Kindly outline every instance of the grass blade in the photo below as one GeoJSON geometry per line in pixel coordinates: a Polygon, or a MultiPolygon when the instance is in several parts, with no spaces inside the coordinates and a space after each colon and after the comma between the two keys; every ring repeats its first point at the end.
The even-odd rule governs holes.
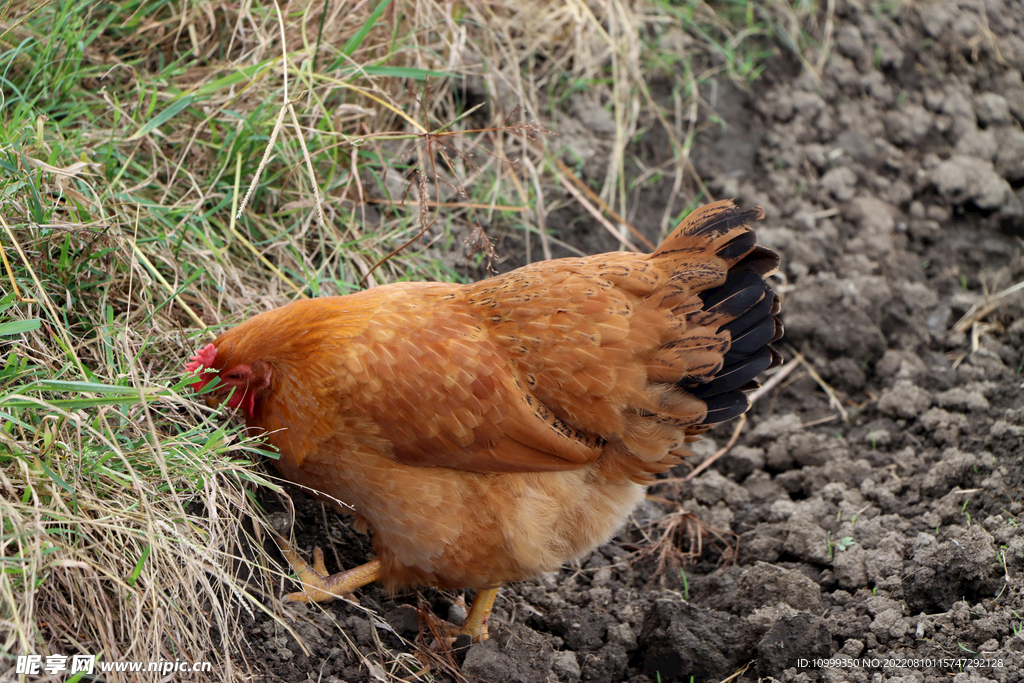
{"type": "Polygon", "coordinates": [[[193,95],[188,94],[175,101],[145,124],[137,131],[126,139],[129,141],[133,141],[143,137],[170,120],[193,103],[196,99],[193,95]]]}
{"type": "Polygon", "coordinates": [[[382,0],[368,17],[359,30],[344,46],[341,51],[346,57],[350,57],[362,44],[366,37],[388,5],[390,4],[391,0],[382,0]]]}

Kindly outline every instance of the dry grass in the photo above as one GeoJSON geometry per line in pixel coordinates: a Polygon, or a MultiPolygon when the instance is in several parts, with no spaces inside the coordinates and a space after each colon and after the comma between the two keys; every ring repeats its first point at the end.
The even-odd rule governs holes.
{"type": "MultiPolygon", "coordinates": [[[[722,76],[744,84],[757,74],[772,36],[816,28],[820,13],[813,3],[723,3],[718,14],[704,2],[676,5],[609,0],[450,4],[426,0],[288,2],[283,4],[195,2],[43,3],[16,0],[0,8],[0,59],[5,77],[0,113],[0,531],[0,679],[13,678],[14,654],[100,654],[102,661],[211,660],[213,672],[190,680],[242,680],[251,674],[239,622],[264,611],[290,629],[274,596],[281,573],[263,551],[263,524],[252,491],[275,485],[248,456],[259,447],[189,396],[181,374],[184,360],[221,327],[298,297],[348,293],[361,285],[401,279],[459,279],[464,256],[477,268],[488,257],[485,236],[500,228],[549,250],[562,242],[548,215],[566,205],[597,216],[626,248],[643,240],[629,228],[637,167],[630,145],[653,126],[667,130],[673,153],[662,167],[643,169],[642,178],[668,177],[675,197],[690,199],[703,190],[688,161],[689,148],[704,119],[697,84],[722,76]],[[612,131],[596,143],[599,172],[582,177],[578,143],[595,137],[570,114],[587,109],[604,112],[612,131]],[[523,134],[535,121],[560,135],[556,137],[523,134]],[[654,81],[671,83],[669,100],[654,98],[654,81]],[[373,265],[403,245],[409,246],[372,273],[373,265]]],[[[425,675],[412,660],[366,659],[349,644],[348,653],[383,678],[425,675]]],[[[812,44],[795,36],[792,42],[810,64],[817,58],[812,44]]],[[[109,680],[151,680],[147,674],[109,674],[109,680]]],[[[670,200],[661,227],[677,219],[670,200]]]]}

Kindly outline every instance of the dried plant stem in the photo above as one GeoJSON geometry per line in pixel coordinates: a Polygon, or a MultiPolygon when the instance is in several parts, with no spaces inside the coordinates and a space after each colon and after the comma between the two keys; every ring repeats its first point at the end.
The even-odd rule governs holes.
{"type": "MultiPolygon", "coordinates": [[[[237,230],[235,222],[241,212],[241,208],[232,212],[228,228],[231,235],[242,243],[262,263],[276,276],[291,287],[299,297],[308,298],[307,294],[286,275],[272,263],[244,236],[237,230]]],[[[236,159],[235,184],[235,192],[233,196],[233,203],[238,195],[237,191],[240,182],[241,166],[241,154],[237,154],[236,159]]]]}
{"type": "MultiPolygon", "coordinates": [[[[527,212],[531,210],[530,206],[485,204],[468,202],[449,202],[427,201],[426,205],[432,208],[458,208],[505,211],[521,213],[527,212]]],[[[380,204],[389,205],[395,202],[391,199],[381,199],[365,197],[358,200],[370,204],[380,204]]]]}
{"type": "Polygon", "coordinates": [[[961,333],[965,333],[973,327],[976,323],[996,310],[1005,303],[1006,297],[1017,292],[1024,291],[1024,280],[984,298],[974,304],[970,308],[954,326],[954,330],[961,333]]]}
{"type": "Polygon", "coordinates": [[[848,413],[842,404],[838,396],[838,392],[826,382],[804,356],[792,347],[787,345],[791,354],[797,362],[804,366],[808,373],[827,395],[830,404],[841,416],[844,422],[849,422],[848,413]]]}
{"type": "Polygon", "coordinates": [[[777,386],[794,371],[800,366],[795,363],[787,363],[781,367],[765,381],[761,387],[748,394],[748,399],[752,405],[761,398],[777,386]]]}
{"type": "Polygon", "coordinates": [[[581,206],[625,248],[634,252],[641,253],[640,249],[626,239],[602,214],[564,175],[558,173],[558,178],[563,187],[572,195],[581,206]]]}
{"type": "Polygon", "coordinates": [[[259,185],[259,181],[263,171],[272,156],[274,146],[277,137],[281,129],[287,108],[283,105],[279,112],[278,117],[273,127],[262,158],[245,194],[234,215],[234,220],[240,220],[242,214],[250,199],[252,194],[259,185]]]}
{"type": "MultiPolygon", "coordinates": [[[[30,303],[39,304],[38,300],[31,298],[27,298],[22,295],[4,248],[0,245],[0,259],[2,259],[4,265],[16,297],[22,303],[30,303]]],[[[5,221],[4,227],[10,239],[14,242],[14,237],[5,221]]]]}
{"type": "Polygon", "coordinates": [[[311,158],[292,102],[288,102],[287,108],[290,115],[302,150],[310,180],[311,187],[314,195],[314,201],[321,226],[327,226],[327,222],[324,216],[321,199],[315,172],[313,167],[311,158]]]}
{"type": "Polygon", "coordinates": [[[713,455],[705,460],[685,477],[683,479],[684,482],[691,480],[714,463],[718,459],[727,453],[737,441],[748,420],[748,416],[745,412],[739,419],[730,438],[726,444],[713,455]]]}
{"type": "Polygon", "coordinates": [[[551,156],[551,158],[560,172],[569,179],[604,211],[607,213],[616,221],[627,228],[635,237],[652,251],[656,248],[656,245],[649,240],[632,225],[610,207],[566,166],[559,158],[551,156]]]}
{"type": "Polygon", "coordinates": [[[541,243],[543,258],[550,261],[552,254],[547,236],[546,219],[546,210],[543,193],[543,189],[537,169],[527,155],[524,155],[522,159],[523,163],[529,171],[530,177],[533,182],[536,199],[536,205],[535,214],[537,218],[537,225],[538,235],[541,243]]]}
{"type": "Polygon", "coordinates": [[[213,335],[207,329],[207,325],[181,297],[174,288],[154,266],[145,253],[141,251],[136,241],[132,240],[132,250],[134,254],[139,261],[146,268],[147,272],[163,286],[181,308],[196,324],[200,329],[207,330],[212,339],[213,335]]]}
{"type": "MultiPolygon", "coordinates": [[[[38,293],[54,324],[61,320],[56,308],[47,293],[19,242],[15,239],[14,235],[2,213],[0,213],[0,222],[22,260],[36,287],[38,293]]],[[[62,326],[56,326],[54,330],[61,340],[64,347],[63,352],[71,358],[79,372],[85,374],[84,368],[66,331],[62,326]]]]}

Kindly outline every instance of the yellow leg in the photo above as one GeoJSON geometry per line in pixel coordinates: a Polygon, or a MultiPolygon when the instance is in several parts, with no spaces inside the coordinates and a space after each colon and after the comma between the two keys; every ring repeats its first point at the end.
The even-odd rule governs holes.
{"type": "Polygon", "coordinates": [[[499,588],[495,587],[478,591],[473,603],[467,616],[461,627],[453,629],[454,634],[468,634],[474,642],[480,642],[488,639],[488,622],[499,588]]]}
{"type": "Polygon", "coordinates": [[[355,568],[332,575],[327,575],[323,553],[319,547],[314,550],[314,563],[312,567],[299,556],[283,538],[276,539],[285,557],[303,585],[303,592],[290,593],[283,596],[284,601],[307,602],[326,602],[349,594],[361,587],[378,580],[382,577],[382,567],[380,561],[376,559],[355,568]]]}
{"type": "MultiPolygon", "coordinates": [[[[307,602],[325,602],[348,595],[359,588],[382,578],[382,564],[376,559],[347,571],[331,575],[327,574],[322,549],[314,548],[314,562],[311,566],[299,556],[283,538],[275,537],[280,549],[303,585],[303,592],[290,593],[283,596],[284,601],[307,602]]],[[[488,640],[488,622],[499,587],[479,590],[466,618],[461,626],[446,625],[450,635],[464,634],[469,635],[475,643],[488,640]]]]}

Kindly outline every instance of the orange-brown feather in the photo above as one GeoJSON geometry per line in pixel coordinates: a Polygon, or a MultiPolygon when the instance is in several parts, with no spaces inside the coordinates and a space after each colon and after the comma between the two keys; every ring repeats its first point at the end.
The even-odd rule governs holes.
{"type": "Polygon", "coordinates": [[[761,214],[739,212],[730,202],[720,202],[693,213],[652,255],[612,254],[539,263],[472,285],[400,283],[344,297],[300,301],[255,317],[217,339],[217,370],[262,360],[274,369],[270,387],[259,395],[248,423],[268,432],[268,440],[282,452],[277,467],[288,477],[349,503],[372,529],[387,583],[485,587],[547,571],[605,541],[642,497],[642,483],[676,463],[683,444],[707,429],[708,404],[682,387],[714,379],[730,348],[730,331],[721,329],[736,313],[704,309],[701,293],[724,284],[731,268],[745,268],[766,276],[774,268],[773,253],[755,247],[747,223],[761,214]]]}

